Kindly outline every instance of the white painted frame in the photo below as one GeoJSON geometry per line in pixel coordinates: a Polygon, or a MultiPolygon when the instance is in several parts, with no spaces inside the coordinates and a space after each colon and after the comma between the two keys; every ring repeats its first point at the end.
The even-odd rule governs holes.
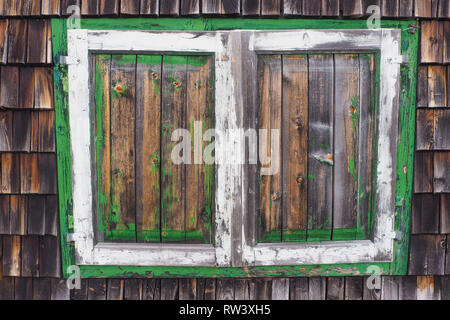
{"type": "Polygon", "coordinates": [[[76,62],[69,65],[69,108],[72,160],[73,205],[76,260],[79,265],[164,266],[247,266],[302,265],[353,263],[390,262],[393,258],[394,225],[395,217],[395,183],[400,75],[400,31],[393,29],[371,30],[310,30],[264,31],[173,32],[148,31],[68,30],[68,47],[69,61],[76,62]],[[380,112],[378,144],[377,209],[373,240],[295,244],[256,244],[247,240],[248,216],[257,214],[247,210],[247,195],[243,186],[244,167],[241,162],[245,149],[244,136],[230,134],[216,140],[216,156],[223,160],[216,167],[216,245],[128,244],[94,243],[92,164],[90,124],[89,52],[103,52],[206,53],[215,55],[216,86],[215,90],[216,130],[236,132],[243,127],[242,73],[241,67],[236,67],[243,54],[255,56],[259,53],[282,52],[306,52],[312,50],[332,51],[341,50],[355,51],[372,50],[381,50],[380,112]],[[243,229],[233,227],[234,218],[238,217],[243,229]],[[248,43],[240,42],[245,32],[248,43]]]}
{"type": "MultiPolygon", "coordinates": [[[[232,129],[236,122],[234,88],[232,77],[231,54],[233,47],[228,33],[218,32],[178,32],[87,30],[68,30],[68,43],[69,67],[69,109],[72,161],[74,236],[77,265],[161,266],[230,266],[231,235],[226,226],[230,226],[234,203],[231,197],[226,196],[232,190],[233,178],[239,170],[236,166],[216,165],[216,208],[215,212],[217,229],[216,246],[209,245],[131,244],[95,243],[93,218],[94,214],[93,188],[91,166],[93,160],[90,132],[90,96],[89,79],[90,69],[89,52],[167,53],[202,53],[214,55],[216,76],[215,89],[216,130],[232,129]]],[[[226,150],[226,139],[216,141],[216,152],[229,158],[231,163],[236,163],[235,159],[239,157],[238,150],[226,150]]]]}
{"type": "MultiPolygon", "coordinates": [[[[377,200],[374,234],[373,240],[361,241],[335,241],[315,243],[256,244],[254,239],[250,239],[247,233],[250,226],[244,224],[242,231],[242,255],[243,265],[252,266],[297,265],[341,264],[362,263],[392,262],[394,241],[396,162],[396,153],[398,134],[398,115],[399,101],[401,50],[401,31],[394,29],[377,29],[373,30],[318,30],[260,31],[252,32],[246,53],[256,62],[256,54],[273,53],[287,53],[319,51],[329,51],[356,52],[364,50],[381,50],[379,132],[377,137],[378,145],[378,156],[376,202],[377,200]]],[[[250,215],[255,213],[245,211],[245,215],[250,215]]],[[[251,220],[243,216],[243,222],[251,220]]]]}

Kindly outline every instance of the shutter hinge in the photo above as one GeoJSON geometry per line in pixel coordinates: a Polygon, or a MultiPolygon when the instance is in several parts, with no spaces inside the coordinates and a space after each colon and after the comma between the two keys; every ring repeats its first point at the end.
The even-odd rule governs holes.
{"type": "Polygon", "coordinates": [[[66,235],[66,239],[67,243],[71,243],[79,241],[84,241],[86,239],[86,235],[83,233],[69,233],[66,235]]]}
{"type": "Polygon", "coordinates": [[[66,65],[78,65],[80,63],[80,59],[78,58],[67,56],[60,56],[59,59],[59,64],[66,65]]]}
{"type": "Polygon", "coordinates": [[[399,64],[405,66],[407,66],[409,62],[409,57],[406,55],[400,55],[395,57],[387,58],[387,62],[391,64],[399,64]]]}
{"type": "Polygon", "coordinates": [[[394,240],[399,242],[403,240],[403,233],[404,232],[396,230],[398,231],[394,231],[390,234],[390,238],[394,240]]]}

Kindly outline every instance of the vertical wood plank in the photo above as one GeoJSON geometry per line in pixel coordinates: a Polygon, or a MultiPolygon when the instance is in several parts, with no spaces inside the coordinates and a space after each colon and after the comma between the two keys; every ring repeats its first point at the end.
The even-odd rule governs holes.
{"type": "Polygon", "coordinates": [[[426,65],[420,65],[418,69],[418,73],[417,98],[417,107],[428,107],[428,66],[426,65]]]}
{"type": "Polygon", "coordinates": [[[321,1],[313,0],[303,0],[302,3],[302,15],[307,16],[320,16],[321,12],[321,1]]]}
{"type": "Polygon", "coordinates": [[[138,242],[161,242],[160,227],[160,161],[161,157],[160,153],[161,143],[161,79],[162,57],[158,55],[140,55],[137,59],[136,125],[136,192],[137,208],[136,217],[138,242]]]}
{"type": "MultiPolygon", "coordinates": [[[[444,21],[442,22],[443,24],[444,41],[443,48],[443,63],[450,63],[450,21],[444,21]]],[[[450,6],[450,0],[449,3],[449,8],[450,6]]],[[[447,105],[450,106],[450,103],[447,105]]],[[[449,96],[449,100],[450,102],[450,98],[449,96]]],[[[449,15],[450,17],[450,12],[449,15]]]]}
{"type": "Polygon", "coordinates": [[[280,13],[280,0],[261,0],[261,15],[278,16],[280,13]]]}
{"type": "Polygon", "coordinates": [[[140,7],[140,11],[141,15],[150,15],[155,16],[159,15],[159,0],[141,0],[140,7]]]}
{"type": "Polygon", "coordinates": [[[264,175],[260,171],[260,215],[261,227],[259,239],[264,242],[281,242],[282,214],[282,196],[281,173],[280,168],[271,168],[275,170],[270,170],[270,166],[274,166],[277,158],[279,163],[281,159],[280,141],[272,141],[273,136],[272,131],[281,133],[282,123],[282,61],[280,55],[267,55],[260,57],[258,62],[260,107],[259,121],[261,129],[266,130],[263,136],[260,131],[259,141],[260,151],[260,157],[267,157],[267,159],[260,159],[262,168],[269,170],[270,175],[264,175]]]}
{"type": "Polygon", "coordinates": [[[428,67],[428,107],[445,107],[447,103],[447,68],[444,66],[433,65],[428,67]]]}
{"type": "Polygon", "coordinates": [[[196,299],[197,291],[196,293],[197,285],[197,280],[195,279],[180,279],[179,282],[179,300],[184,301],[191,301],[196,300],[196,299]]]}
{"type": "Polygon", "coordinates": [[[322,0],[322,16],[339,16],[340,14],[341,4],[339,0],[322,0]]]}
{"type": "Polygon", "coordinates": [[[450,112],[449,108],[444,110],[435,110],[435,129],[434,150],[450,150],[450,112]]]}
{"type": "Polygon", "coordinates": [[[179,285],[179,280],[177,279],[161,279],[161,300],[165,300],[169,301],[176,300],[178,299],[179,285]]]}
{"type": "Polygon", "coordinates": [[[431,9],[432,1],[430,0],[415,0],[415,7],[414,5],[415,11],[415,16],[418,17],[432,17],[432,7],[431,9]]]}
{"type": "Polygon", "coordinates": [[[31,278],[14,278],[14,299],[17,301],[29,301],[33,300],[32,291],[32,287],[33,279],[31,278]]]}
{"type": "Polygon", "coordinates": [[[412,17],[413,15],[413,0],[398,0],[398,16],[401,17],[412,17]]]}
{"type": "Polygon", "coordinates": [[[272,282],[272,300],[277,301],[285,301],[289,300],[290,283],[289,279],[283,278],[285,279],[274,279],[272,282]]]}
{"type": "Polygon", "coordinates": [[[99,14],[102,15],[117,15],[119,12],[119,0],[99,0],[99,14]]]}
{"type": "Polygon", "coordinates": [[[381,299],[384,300],[398,300],[399,298],[399,292],[400,278],[398,277],[384,276],[382,279],[382,288],[381,299]]]}
{"type": "Polygon", "coordinates": [[[234,281],[231,279],[218,279],[217,282],[216,296],[216,300],[223,301],[229,301],[234,300],[234,281]]]}
{"type": "Polygon", "coordinates": [[[366,8],[363,5],[362,0],[342,0],[342,4],[343,16],[360,16],[365,15],[366,8]]]}
{"type": "Polygon", "coordinates": [[[397,17],[398,15],[399,5],[398,0],[381,0],[381,13],[383,17],[397,17]]]}
{"type": "Polygon", "coordinates": [[[415,156],[414,175],[414,193],[433,193],[433,183],[434,167],[433,158],[434,154],[429,152],[416,152],[415,156]]]}
{"type": "Polygon", "coordinates": [[[1,66],[1,78],[0,107],[5,108],[19,108],[19,68],[14,66],[1,66]]]}
{"type": "MultiPolygon", "coordinates": [[[[440,222],[440,233],[445,234],[450,234],[450,194],[443,194],[441,195],[440,222]]],[[[447,248],[447,266],[450,267],[450,252],[447,248]]],[[[448,248],[449,247],[449,243],[447,243],[448,248]]],[[[446,240],[449,241],[450,237],[446,240]]]]}
{"type": "Polygon", "coordinates": [[[55,152],[55,115],[53,111],[40,111],[39,114],[39,136],[38,144],[39,148],[38,148],[40,152],[55,152]]]}
{"type": "Polygon", "coordinates": [[[142,281],[138,279],[128,279],[124,280],[124,294],[123,296],[124,300],[137,301],[141,300],[142,294],[142,281]]]}
{"type": "Polygon", "coordinates": [[[5,152],[12,151],[13,118],[13,112],[11,111],[1,111],[0,114],[0,152],[5,152]]]}
{"type": "Polygon", "coordinates": [[[41,235],[41,236],[45,235],[45,197],[41,196],[33,195],[34,196],[29,196],[28,201],[28,206],[27,211],[28,215],[27,219],[28,221],[27,226],[28,224],[28,234],[31,235],[41,235]]]}
{"type": "Polygon", "coordinates": [[[333,156],[333,125],[334,67],[332,55],[309,55],[309,88],[314,88],[314,90],[309,90],[309,123],[308,144],[309,148],[308,171],[308,241],[325,240],[331,240],[332,216],[332,178],[334,161],[333,156]]]}
{"type": "Polygon", "coordinates": [[[439,3],[439,10],[438,17],[441,18],[450,18],[450,1],[448,0],[440,0],[439,3]]]}
{"type": "Polygon", "coordinates": [[[10,200],[10,234],[15,235],[25,235],[27,232],[27,200],[26,196],[11,195],[10,200]]]}
{"type": "Polygon", "coordinates": [[[39,273],[41,277],[54,278],[58,278],[61,276],[60,272],[61,268],[59,242],[57,237],[49,236],[40,237],[40,248],[39,257],[40,261],[39,266],[39,273]]]}
{"type": "Polygon", "coordinates": [[[193,149],[189,156],[191,161],[194,160],[193,164],[186,166],[186,233],[186,241],[193,242],[212,243],[212,227],[214,224],[214,200],[215,196],[214,187],[214,166],[205,164],[204,163],[201,156],[206,145],[203,141],[203,133],[214,127],[214,85],[214,62],[212,57],[200,56],[191,56],[187,58],[187,90],[186,123],[190,132],[193,149]]]}
{"type": "Polygon", "coordinates": [[[283,241],[306,241],[307,217],[307,201],[308,179],[307,175],[308,163],[308,157],[307,153],[308,147],[308,60],[306,55],[304,56],[283,56],[283,117],[282,133],[283,149],[282,155],[283,163],[282,167],[283,193],[283,236],[283,241]]]}
{"type": "Polygon", "coordinates": [[[132,241],[136,241],[135,226],[136,221],[135,180],[135,123],[136,117],[135,110],[136,96],[135,92],[136,68],[136,56],[130,55],[113,55],[111,63],[111,168],[111,204],[112,216],[116,218],[112,222],[117,223],[115,231],[122,240],[132,241]]]}
{"type": "Polygon", "coordinates": [[[23,236],[22,239],[22,277],[39,277],[39,236],[23,236]]]}
{"type": "Polygon", "coordinates": [[[81,2],[80,0],[60,0],[61,12],[61,16],[69,16],[74,12],[67,9],[70,7],[71,6],[77,6],[81,8],[80,6],[81,2]]]}
{"type": "Polygon", "coordinates": [[[55,195],[49,195],[51,196],[46,196],[46,200],[45,225],[45,234],[47,235],[51,235],[56,237],[58,234],[58,211],[57,196],[55,195]]]}
{"type": "Polygon", "coordinates": [[[99,11],[99,1],[97,0],[82,0],[81,3],[81,14],[84,15],[93,16],[98,15],[99,11]]]}
{"type": "Polygon", "coordinates": [[[185,184],[185,165],[172,163],[172,153],[173,149],[179,142],[172,142],[172,135],[175,130],[186,128],[185,120],[186,102],[187,78],[187,56],[163,56],[163,63],[162,90],[162,139],[161,143],[162,147],[161,161],[162,169],[162,207],[161,211],[162,215],[162,242],[183,242],[186,240],[185,219],[185,199],[186,195],[185,184]]]}
{"type": "Polygon", "coordinates": [[[52,153],[40,153],[38,155],[39,177],[39,183],[38,194],[56,194],[57,190],[56,185],[56,154],[52,153]]]}
{"type": "Polygon", "coordinates": [[[302,11],[302,1],[298,0],[286,0],[288,1],[283,1],[283,11],[284,15],[301,15],[302,11]]]}
{"type": "Polygon", "coordinates": [[[358,226],[357,216],[358,206],[359,148],[358,143],[361,106],[360,103],[360,82],[359,56],[350,54],[335,54],[335,118],[334,133],[335,137],[334,166],[334,189],[333,240],[347,240],[356,238],[356,232],[353,230],[358,226]],[[337,229],[353,229],[352,231],[342,233],[337,229]]]}
{"type": "Polygon", "coordinates": [[[47,55],[46,56],[47,42],[47,36],[45,20],[39,19],[29,19],[28,22],[28,27],[27,42],[28,42],[27,49],[27,63],[46,63],[47,55]]]}
{"type": "Polygon", "coordinates": [[[51,279],[51,300],[56,301],[66,301],[70,300],[70,291],[67,287],[67,285],[66,280],[62,279],[51,279]]]}
{"type": "Polygon", "coordinates": [[[436,20],[430,21],[421,21],[421,63],[442,63],[443,59],[443,24],[436,20]]]}
{"type": "MultiPolygon", "coordinates": [[[[55,16],[59,15],[60,11],[60,1],[58,0],[42,0],[41,5],[41,11],[42,15],[46,16],[49,15],[55,16]]],[[[33,0],[35,1],[37,0],[33,0]]],[[[107,0],[109,1],[111,0],[107,0]]]]}
{"type": "Polygon", "coordinates": [[[180,7],[181,15],[187,16],[190,15],[196,15],[200,14],[200,0],[181,0],[181,9],[180,7]]]}
{"type": "Polygon", "coordinates": [[[39,0],[38,1],[34,0],[22,0],[22,15],[25,16],[36,16],[40,15],[41,9],[41,1],[39,0]]]}
{"type": "Polygon", "coordinates": [[[12,154],[13,153],[4,153],[0,155],[1,159],[1,167],[2,171],[1,178],[2,178],[1,183],[1,188],[0,192],[7,194],[13,194],[20,193],[21,188],[20,155],[16,153],[12,154]]]}
{"type": "Polygon", "coordinates": [[[241,0],[242,4],[242,15],[245,16],[256,16],[260,15],[261,11],[261,5],[260,7],[261,1],[259,0],[241,0]]]}
{"type": "Polygon", "coordinates": [[[88,300],[95,300],[93,301],[102,300],[106,300],[106,280],[104,279],[89,279],[88,282],[88,300]]]}
{"type": "Polygon", "coordinates": [[[10,196],[6,195],[0,195],[0,234],[10,234],[10,196]]]}
{"type": "Polygon", "coordinates": [[[365,285],[363,281],[363,277],[346,277],[345,280],[345,288],[344,299],[354,301],[363,299],[363,290],[364,292],[363,286],[365,285]]]}
{"type": "Polygon", "coordinates": [[[439,233],[439,219],[440,215],[439,204],[439,196],[430,194],[417,194],[413,196],[412,211],[412,223],[411,232],[414,234],[430,234],[439,233]]]}
{"type": "Polygon", "coordinates": [[[31,120],[30,147],[30,151],[33,152],[38,152],[39,150],[39,112],[31,112],[31,120]]]}
{"type": "Polygon", "coordinates": [[[434,154],[434,193],[450,193],[450,152],[438,152],[434,154]]]}
{"type": "Polygon", "coordinates": [[[7,63],[8,49],[8,28],[9,20],[7,19],[4,19],[0,20],[0,62],[1,64],[5,64],[7,63]]]}
{"type": "Polygon", "coordinates": [[[409,275],[440,275],[444,274],[445,263],[446,237],[445,235],[412,235],[411,237],[409,265],[409,269],[408,271],[409,275]]]}
{"type": "Polygon", "coordinates": [[[120,3],[120,13],[123,15],[138,15],[140,12],[140,0],[121,0],[120,3]]]}
{"type": "Polygon", "coordinates": [[[290,300],[297,301],[304,301],[308,300],[309,296],[309,279],[307,278],[294,278],[296,279],[291,279],[290,288],[290,300]]]}
{"type": "Polygon", "coordinates": [[[327,289],[326,300],[344,300],[344,298],[345,278],[341,277],[331,277],[327,279],[327,289]]]}
{"type": "Polygon", "coordinates": [[[179,0],[163,0],[165,1],[161,1],[159,5],[160,9],[160,15],[167,15],[174,16],[178,16],[180,11],[180,5],[179,0]]]}
{"type": "Polygon", "coordinates": [[[19,103],[19,107],[23,109],[29,109],[34,108],[35,79],[34,72],[34,68],[30,67],[24,67],[20,69],[20,88],[19,103]]]}
{"type": "Polygon", "coordinates": [[[314,277],[316,278],[310,278],[309,281],[309,289],[308,296],[309,300],[314,301],[326,300],[327,288],[327,279],[325,278],[320,278],[314,277]]]}
{"type": "Polygon", "coordinates": [[[434,146],[435,130],[435,111],[430,109],[426,109],[422,110],[417,110],[417,118],[416,141],[416,150],[432,150],[434,146]]]}
{"type": "Polygon", "coordinates": [[[374,55],[365,55],[361,54],[359,58],[360,70],[360,81],[359,88],[360,92],[359,123],[359,147],[358,172],[359,172],[357,192],[358,212],[358,220],[357,226],[363,233],[362,235],[368,236],[368,233],[371,228],[371,221],[369,221],[369,213],[372,208],[373,177],[374,160],[374,144],[375,142],[373,138],[376,131],[376,114],[377,107],[376,90],[375,59],[374,55]]]}
{"type": "Polygon", "coordinates": [[[123,300],[123,280],[117,279],[108,279],[107,282],[107,300],[123,300]]]}
{"type": "Polygon", "coordinates": [[[28,152],[30,151],[31,127],[31,113],[28,111],[16,111],[13,115],[13,140],[12,147],[14,151],[19,151],[28,152]]]}
{"type": "Polygon", "coordinates": [[[21,236],[3,236],[3,275],[9,277],[21,277],[21,236]]]}
{"type": "Polygon", "coordinates": [[[111,66],[111,55],[98,55],[94,57],[95,75],[91,78],[95,79],[95,95],[96,133],[96,150],[95,148],[97,163],[97,219],[100,231],[100,240],[105,236],[109,238],[116,222],[116,217],[112,215],[111,200],[112,175],[111,162],[111,74],[110,70],[111,66]]]}

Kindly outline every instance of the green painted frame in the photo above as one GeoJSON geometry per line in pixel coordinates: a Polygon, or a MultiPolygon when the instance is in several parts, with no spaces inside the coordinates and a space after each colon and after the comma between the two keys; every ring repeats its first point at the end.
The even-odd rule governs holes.
{"type": "MultiPolygon", "coordinates": [[[[409,65],[400,67],[402,80],[400,97],[399,122],[400,129],[397,154],[396,213],[395,230],[402,232],[402,238],[394,243],[394,260],[390,263],[356,264],[301,266],[282,266],[235,268],[191,267],[147,267],[125,266],[79,266],[82,278],[97,277],[102,278],[115,277],[268,277],[348,276],[357,275],[373,275],[375,269],[379,275],[407,275],[408,265],[411,205],[412,195],[414,150],[415,142],[415,117],[419,35],[416,29],[418,24],[413,20],[381,20],[382,28],[402,29],[402,55],[409,55],[409,65]]],[[[76,265],[73,244],[67,243],[67,234],[73,232],[73,225],[70,133],[68,107],[68,88],[67,67],[59,63],[60,57],[67,55],[67,19],[55,17],[52,21],[52,36],[54,65],[54,81],[56,126],[58,186],[60,217],[60,234],[62,250],[62,258],[63,276],[70,277],[68,267],[76,265]]],[[[265,30],[288,29],[367,29],[367,20],[289,19],[284,18],[274,19],[225,18],[83,18],[81,22],[81,29],[133,30],[179,30],[202,31],[244,29],[265,30]]]]}

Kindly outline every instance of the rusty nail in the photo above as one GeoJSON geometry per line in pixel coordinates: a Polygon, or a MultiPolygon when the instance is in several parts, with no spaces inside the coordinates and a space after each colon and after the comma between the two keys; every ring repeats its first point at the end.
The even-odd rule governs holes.
{"type": "Polygon", "coordinates": [[[297,118],[296,120],[295,118],[295,122],[297,129],[300,129],[301,128],[303,124],[301,118],[297,118]]]}
{"type": "Polygon", "coordinates": [[[298,175],[300,176],[297,176],[296,180],[298,184],[303,184],[304,180],[303,176],[302,175],[298,175]]]}
{"type": "Polygon", "coordinates": [[[117,93],[123,93],[124,91],[124,89],[122,85],[119,84],[115,86],[114,89],[117,93]]]}

